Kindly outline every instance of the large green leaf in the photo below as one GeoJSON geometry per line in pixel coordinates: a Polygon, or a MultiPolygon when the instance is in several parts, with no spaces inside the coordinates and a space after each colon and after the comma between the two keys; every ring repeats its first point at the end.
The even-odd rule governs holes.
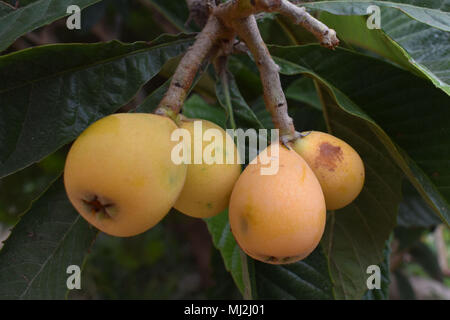
{"type": "MultiPolygon", "coordinates": [[[[430,227],[441,223],[441,221],[408,180],[403,180],[403,186],[402,190],[403,198],[402,202],[400,203],[397,220],[398,225],[406,227],[430,227]]],[[[307,77],[301,77],[299,80],[293,81],[286,91],[286,96],[291,99],[309,104],[310,105],[317,109],[321,108],[319,99],[312,79],[307,77]]],[[[305,120],[309,123],[311,123],[311,119],[303,119],[308,117],[303,114],[300,116],[296,116],[296,113],[291,111],[290,113],[294,120],[298,118],[305,120]]],[[[295,123],[297,130],[310,130],[315,128],[309,127],[305,127],[301,125],[300,120],[295,123]]]]}
{"type": "Polygon", "coordinates": [[[233,75],[235,79],[240,91],[243,96],[247,101],[251,101],[260,98],[262,95],[262,84],[259,77],[259,73],[258,69],[252,59],[247,55],[234,55],[229,58],[228,67],[230,71],[233,75]]]}
{"type": "MultiPolygon", "coordinates": [[[[259,119],[256,116],[253,110],[249,106],[241,94],[233,75],[230,72],[228,75],[228,88],[226,87],[219,81],[216,82],[216,91],[217,97],[219,102],[228,114],[230,112],[227,107],[226,96],[226,92],[229,92],[230,97],[231,101],[232,111],[234,115],[238,127],[247,128],[263,128],[263,126],[259,119]]],[[[228,119],[232,115],[227,114],[228,119]]]]}
{"type": "Polygon", "coordinates": [[[183,35],[169,37],[165,36],[149,45],[143,42],[125,44],[115,41],[105,43],[87,44],[50,45],[25,50],[0,57],[0,106],[2,110],[0,117],[0,178],[38,161],[63,145],[72,141],[92,122],[117,110],[131,99],[147,81],[157,74],[166,62],[184,52],[192,42],[192,37],[183,35]]]}
{"type": "Polygon", "coordinates": [[[216,105],[211,105],[207,103],[197,94],[193,94],[184,104],[182,111],[182,114],[187,117],[193,119],[204,119],[215,123],[223,128],[226,128],[226,115],[223,109],[216,105]]]}
{"type": "Polygon", "coordinates": [[[297,24],[295,24],[293,20],[287,17],[277,14],[269,13],[259,15],[257,22],[260,32],[264,40],[267,44],[280,45],[302,44],[311,43],[317,43],[317,40],[312,33],[297,24]]]}
{"type": "Polygon", "coordinates": [[[365,170],[365,183],[363,189],[354,202],[340,210],[330,212],[324,236],[321,240],[329,258],[332,275],[335,282],[335,289],[336,297],[340,299],[358,299],[362,298],[367,289],[366,282],[369,275],[365,272],[370,265],[379,265],[384,261],[383,250],[388,239],[396,224],[396,216],[401,197],[401,181],[402,173],[392,161],[389,153],[385,146],[379,141],[369,122],[364,119],[351,115],[342,109],[335,94],[338,90],[320,83],[318,87],[330,130],[332,134],[342,139],[351,145],[359,154],[364,162],[365,170]]]}
{"type": "Polygon", "coordinates": [[[257,286],[258,298],[265,299],[316,299],[314,300],[324,299],[328,300],[334,298],[331,276],[329,270],[328,262],[321,246],[318,246],[306,259],[292,264],[284,265],[271,265],[260,262],[255,262],[256,284],[257,286]]]}
{"type": "Polygon", "coordinates": [[[67,149],[63,147],[62,149],[50,155],[41,161],[22,170],[6,177],[0,180],[0,225],[3,221],[8,225],[13,225],[25,211],[29,209],[33,201],[41,196],[62,172],[64,165],[67,149]]]}
{"type": "Polygon", "coordinates": [[[302,77],[290,84],[286,91],[286,98],[291,99],[301,102],[305,103],[317,109],[318,110],[322,110],[322,106],[316,90],[312,79],[307,77],[302,77]]]}
{"type": "Polygon", "coordinates": [[[244,281],[242,271],[242,262],[240,254],[240,249],[235,240],[231,232],[228,219],[228,209],[220,214],[212,218],[205,219],[215,247],[220,251],[226,268],[231,274],[237,286],[243,295],[245,289],[244,281]]]}
{"type": "Polygon", "coordinates": [[[450,3],[446,0],[431,0],[427,1],[405,0],[381,1],[359,0],[333,0],[329,1],[315,1],[302,4],[302,6],[313,9],[323,10],[334,14],[345,15],[367,15],[367,8],[371,5],[375,5],[381,7],[393,8],[402,12],[414,19],[420,22],[445,31],[450,31],[450,14],[446,11],[450,11],[450,3]]]}
{"type": "Polygon", "coordinates": [[[144,99],[145,100],[133,110],[130,112],[147,113],[151,113],[155,111],[159,103],[162,99],[170,86],[171,78],[167,79],[162,85],[155,90],[144,99]]]}
{"type": "MultiPolygon", "coordinates": [[[[336,282],[336,293],[338,297],[349,298],[360,298],[365,288],[365,268],[370,264],[381,263],[383,246],[396,222],[396,213],[401,197],[401,175],[391,160],[391,156],[408,176],[423,195],[428,196],[429,204],[441,203],[442,199],[434,200],[437,195],[426,191],[428,187],[423,177],[416,175],[411,165],[411,159],[406,159],[392,141],[393,140],[406,150],[423,168],[429,165],[429,175],[438,170],[444,177],[448,176],[448,168],[445,164],[449,152],[448,148],[442,148],[442,135],[449,122],[440,118],[449,111],[445,104],[448,100],[446,95],[433,87],[425,81],[391,65],[372,58],[345,50],[337,50],[333,52],[312,45],[308,46],[286,48],[274,47],[271,51],[281,68],[281,72],[290,75],[302,73],[313,77],[318,82],[328,124],[333,133],[347,141],[360,153],[366,166],[366,182],[363,191],[354,203],[332,215],[327,226],[327,233],[323,240],[331,262],[333,278],[336,282]],[[439,145],[441,153],[433,152],[433,158],[426,154],[426,150],[439,145]],[[427,144],[421,143],[421,136],[415,133],[418,129],[427,139],[427,144]],[[424,100],[429,101],[427,106],[421,105],[424,100]],[[437,159],[442,159],[442,166],[437,159]],[[389,137],[382,128],[388,131],[389,137]],[[410,139],[405,141],[405,135],[410,139]]],[[[433,206],[444,221],[448,222],[448,206],[433,206]]],[[[445,184],[441,184],[441,193],[446,194],[445,184]]],[[[439,190],[439,184],[433,181],[439,190]]]]}
{"type": "Polygon", "coordinates": [[[367,16],[339,16],[326,13],[321,15],[321,19],[329,26],[336,30],[341,40],[348,44],[364,48],[374,52],[400,65],[405,68],[429,78],[437,86],[450,95],[450,61],[448,57],[450,53],[450,32],[437,29],[412,19],[404,13],[392,8],[381,8],[381,29],[369,29],[366,25],[367,16]]]}
{"type": "Polygon", "coordinates": [[[400,205],[398,215],[397,224],[400,226],[409,228],[414,227],[421,227],[428,228],[438,225],[442,222],[435,213],[430,207],[423,199],[414,187],[408,181],[404,181],[403,190],[403,200],[400,205]]]}
{"type": "Polygon", "coordinates": [[[39,27],[43,26],[63,17],[68,15],[67,8],[71,5],[77,5],[82,9],[101,0],[37,0],[16,9],[12,9],[4,4],[0,2],[0,52],[4,50],[18,38],[23,35],[39,27]]]}
{"type": "Polygon", "coordinates": [[[333,93],[338,102],[339,107],[347,112],[368,122],[377,138],[384,144],[395,161],[408,177],[420,194],[448,226],[450,219],[450,190],[447,186],[450,176],[450,168],[447,163],[450,156],[450,138],[448,96],[426,81],[383,61],[342,49],[331,51],[314,45],[291,47],[273,47],[271,51],[281,68],[282,73],[290,75],[304,73],[333,87],[333,93]]]}
{"type": "MultiPolygon", "coordinates": [[[[450,2],[446,0],[417,1],[413,0],[375,1],[335,0],[337,1],[314,1],[300,4],[308,8],[321,10],[318,18],[336,31],[343,46],[351,47],[356,46],[376,53],[424,77],[428,78],[438,87],[450,95],[450,61],[448,57],[450,53],[450,13],[450,2]],[[367,8],[375,4],[380,10],[381,24],[379,29],[371,29],[367,26],[368,16],[367,8]]],[[[287,44],[304,44],[312,41],[304,34],[305,29],[295,25],[278,16],[268,15],[260,25],[269,24],[277,36],[273,37],[266,36],[269,43],[286,45],[287,44]],[[285,40],[286,36],[290,40],[285,40]]]]}
{"type": "Polygon", "coordinates": [[[14,228],[11,235],[0,252],[0,299],[64,299],[68,291],[67,284],[67,268],[72,265],[76,265],[82,268],[86,255],[98,232],[88,224],[73,208],[66,195],[62,180],[60,177],[33,206],[14,228]]]}

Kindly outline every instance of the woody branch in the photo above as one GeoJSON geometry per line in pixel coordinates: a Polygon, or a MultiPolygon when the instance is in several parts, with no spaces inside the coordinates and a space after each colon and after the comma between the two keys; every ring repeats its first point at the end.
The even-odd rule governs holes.
{"type": "Polygon", "coordinates": [[[214,0],[187,0],[189,7],[197,11],[208,12],[209,16],[205,25],[193,44],[181,60],[176,70],[168,91],[161,101],[156,112],[157,114],[174,115],[179,113],[197,72],[203,61],[211,52],[221,52],[217,48],[231,40],[237,34],[244,41],[254,57],[259,69],[264,91],[264,97],[266,105],[272,116],[273,122],[280,130],[281,138],[289,140],[296,137],[295,129],[287,111],[287,103],[281,85],[277,66],[274,62],[259,32],[254,15],[261,12],[277,12],[291,18],[294,22],[304,27],[317,37],[321,45],[333,49],[339,44],[335,31],[329,28],[306,12],[305,8],[297,6],[286,0],[233,0],[217,5],[214,0]]]}

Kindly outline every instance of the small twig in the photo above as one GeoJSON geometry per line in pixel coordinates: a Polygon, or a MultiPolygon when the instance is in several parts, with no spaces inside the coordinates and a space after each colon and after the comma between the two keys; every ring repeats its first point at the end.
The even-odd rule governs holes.
{"type": "Polygon", "coordinates": [[[196,74],[203,61],[207,56],[225,30],[221,22],[215,17],[211,15],[209,18],[207,23],[201,33],[198,35],[196,40],[193,45],[189,48],[177,67],[169,88],[159,105],[155,113],[165,115],[171,112],[178,114],[181,109],[187,94],[192,84],[196,74]]]}
{"type": "Polygon", "coordinates": [[[275,127],[280,130],[280,139],[292,140],[296,135],[292,119],[288,116],[288,110],[287,101],[281,85],[279,73],[279,68],[273,60],[261,36],[254,16],[252,15],[246,18],[233,21],[233,29],[237,32],[239,37],[244,41],[252,54],[259,70],[261,79],[266,107],[271,114],[275,127]]]}
{"type": "Polygon", "coordinates": [[[334,30],[329,28],[324,24],[309,14],[304,7],[300,7],[286,0],[232,0],[214,8],[213,13],[220,18],[225,24],[230,23],[237,19],[242,19],[254,14],[262,12],[277,12],[291,18],[296,24],[300,24],[314,35],[319,41],[322,46],[333,49],[339,44],[339,41],[334,30]]]}
{"type": "Polygon", "coordinates": [[[335,30],[329,28],[324,24],[309,14],[304,7],[299,7],[285,0],[282,0],[280,7],[276,11],[292,19],[294,23],[302,25],[306,29],[312,33],[319,41],[322,46],[332,49],[334,49],[339,43],[335,30]]]}
{"type": "MultiPolygon", "coordinates": [[[[329,28],[306,12],[305,8],[297,6],[286,0],[232,0],[218,5],[212,0],[186,0],[192,12],[201,9],[203,13],[207,6],[209,16],[205,26],[179,63],[167,92],[161,101],[155,113],[172,117],[179,113],[197,72],[204,59],[212,52],[218,52],[223,55],[233,54],[233,41],[236,32],[246,44],[252,54],[259,69],[264,92],[264,98],[267,108],[271,113],[274,124],[280,131],[280,139],[285,145],[299,135],[295,130],[292,119],[288,116],[287,102],[281,86],[279,68],[272,59],[259,31],[254,14],[262,12],[278,12],[291,18],[294,22],[302,25],[316,36],[322,45],[333,49],[339,43],[335,31],[329,28]],[[217,43],[221,36],[228,41],[228,45],[217,43]],[[220,53],[224,49],[228,51],[220,53]]],[[[221,80],[226,80],[222,71],[221,80]]]]}

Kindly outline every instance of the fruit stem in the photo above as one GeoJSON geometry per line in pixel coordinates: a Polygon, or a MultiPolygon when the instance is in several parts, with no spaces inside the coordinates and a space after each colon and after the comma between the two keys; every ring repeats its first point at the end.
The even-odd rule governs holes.
{"type": "Polygon", "coordinates": [[[279,73],[279,67],[275,63],[272,58],[267,47],[264,42],[259,31],[255,17],[252,14],[251,16],[233,21],[233,27],[240,37],[246,44],[253,56],[260,73],[266,107],[271,114],[275,127],[280,130],[280,137],[288,138],[290,140],[296,137],[296,133],[292,118],[289,117],[287,101],[282,88],[279,73]]]}
{"type": "Polygon", "coordinates": [[[226,29],[218,19],[211,14],[204,28],[198,35],[194,43],[187,51],[179,63],[166,93],[155,112],[156,114],[167,115],[167,111],[168,109],[172,110],[175,114],[179,113],[181,109],[194,80],[196,74],[202,63],[226,29]]]}

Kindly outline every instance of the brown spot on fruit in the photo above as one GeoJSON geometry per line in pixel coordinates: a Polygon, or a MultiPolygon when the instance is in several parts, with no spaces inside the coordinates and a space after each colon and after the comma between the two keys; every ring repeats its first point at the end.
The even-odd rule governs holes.
{"type": "Polygon", "coordinates": [[[343,160],[343,152],[339,146],[334,146],[327,142],[322,142],[319,147],[319,155],[315,159],[314,165],[316,168],[320,167],[324,167],[330,171],[334,171],[337,166],[337,162],[343,160]]]}

